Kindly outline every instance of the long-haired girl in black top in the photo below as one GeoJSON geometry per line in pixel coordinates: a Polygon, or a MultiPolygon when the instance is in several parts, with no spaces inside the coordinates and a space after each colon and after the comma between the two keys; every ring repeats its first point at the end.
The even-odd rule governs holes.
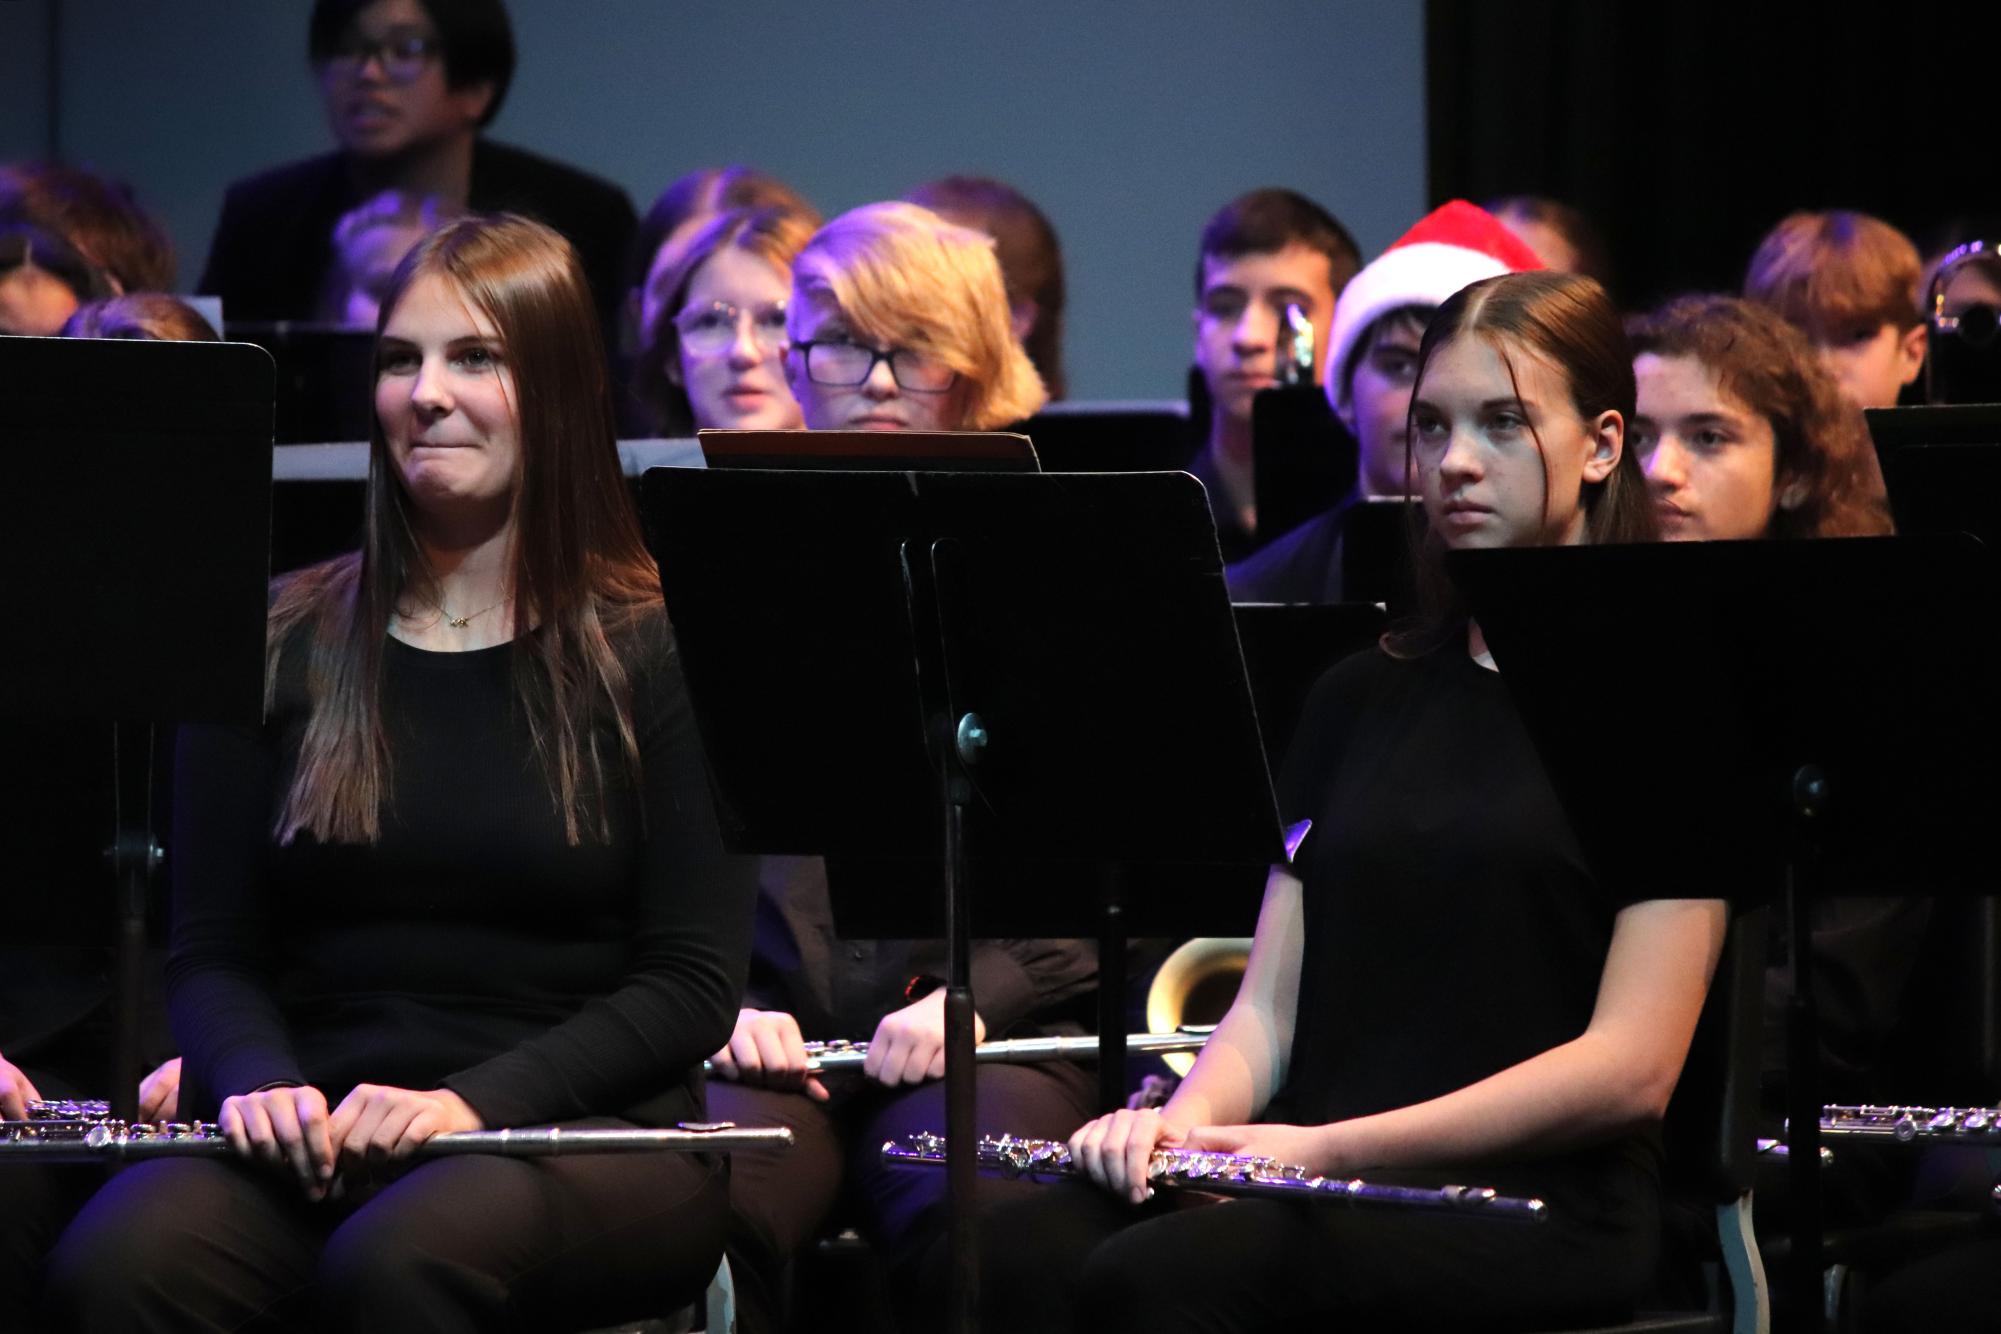
{"type": "MultiPolygon", "coordinates": [[[[1411,494],[1422,498],[1422,564],[1432,566],[1426,616],[1324,676],[1307,705],[1278,784],[1283,818],[1316,822],[1298,864],[1272,870],[1248,968],[1234,1005],[1166,1108],[1105,1115],[1072,1137],[1072,1153],[1104,1190],[1058,1189],[992,1225],[982,1291],[994,1328],[1179,1330],[1406,1327],[1471,1320],[1488,1329],[1594,1319],[1628,1309],[1651,1276],[1658,1238],[1658,1122],[1678,1077],[1724,934],[1724,904],[1704,899],[1635,901],[1588,866],[1480,635],[1442,577],[1443,549],[1650,540],[1654,530],[1644,479],[1623,438],[1635,406],[1630,354],[1609,300],[1591,279],[1538,271],[1477,282],[1441,306],[1423,339],[1410,419],[1411,494]],[[1143,1166],[1153,1148],[1178,1145],[1272,1156],[1325,1174],[1416,1181],[1469,1181],[1548,1199],[1553,1222],[1528,1229],[1420,1214],[1318,1209],[1260,1199],[1208,1206],[1148,1197],[1143,1166]]],[[[1628,705],[1613,681],[1575,704],[1615,727],[1628,705]]]]}
{"type": "Polygon", "coordinates": [[[151,1330],[292,1327],[309,1311],[332,1329],[480,1330],[653,1316],[699,1292],[720,1257],[728,1187],[720,1165],[696,1157],[406,1160],[434,1133],[552,1123],[667,1125],[702,1114],[700,1062],[728,1036],[747,969],[753,878],[721,852],[680,670],[615,450],[609,391],[589,291],[570,245],[539,223],[503,218],[453,222],[407,257],[382,308],[365,538],[361,551],[280,581],[270,615],[267,723],[260,729],[193,728],[181,743],[169,1005],[185,1058],[182,1115],[218,1119],[242,1159],[153,1161],[120,1175],[86,1210],[54,1253],[50,1287],[58,1327],[151,1330]]]}

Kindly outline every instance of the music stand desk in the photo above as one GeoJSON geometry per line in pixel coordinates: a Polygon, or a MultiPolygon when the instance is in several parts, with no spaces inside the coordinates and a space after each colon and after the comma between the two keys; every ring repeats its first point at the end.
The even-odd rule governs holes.
{"type": "MultiPolygon", "coordinates": [[[[0,656],[0,711],[35,721],[108,720],[115,724],[258,723],[262,717],[271,484],[273,369],[264,350],[241,344],[0,337],[0,420],[7,420],[18,503],[0,529],[0,560],[13,574],[6,583],[4,618],[16,631],[13,651],[0,656]]],[[[113,857],[119,880],[118,995],[110,1097],[117,1116],[134,1119],[138,1078],[139,984],[147,886],[156,854],[141,826],[117,831],[113,857]]]]}

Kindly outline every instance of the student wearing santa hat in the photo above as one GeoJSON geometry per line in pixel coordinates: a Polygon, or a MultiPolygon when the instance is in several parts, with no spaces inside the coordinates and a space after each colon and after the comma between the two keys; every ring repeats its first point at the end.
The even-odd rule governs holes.
{"type": "Polygon", "coordinates": [[[1487,211],[1457,199],[1428,214],[1353,278],[1341,292],[1331,320],[1322,377],[1328,400],[1359,446],[1357,487],[1329,510],[1226,571],[1232,599],[1241,602],[1341,602],[1341,537],[1352,504],[1366,498],[1402,498],[1409,493],[1405,442],[1410,396],[1420,340],[1435,309],[1460,289],[1483,278],[1544,267],[1533,251],[1487,211]]]}

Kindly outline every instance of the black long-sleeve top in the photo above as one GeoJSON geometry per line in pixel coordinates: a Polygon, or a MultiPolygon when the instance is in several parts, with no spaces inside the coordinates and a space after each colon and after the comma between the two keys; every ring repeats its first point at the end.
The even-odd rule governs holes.
{"type": "Polygon", "coordinates": [[[186,1058],[184,1114],[212,1115],[222,1097],[281,1083],[313,1084],[334,1104],[359,1082],[454,1090],[491,1126],[531,1124],[605,1113],[659,1125],[701,1114],[701,1061],[727,1041],[745,980],[754,900],[754,863],[722,853],[687,695],[664,615],[654,611],[615,643],[631,677],[642,774],[636,789],[624,777],[615,738],[600,733],[612,774],[606,797],[611,839],[571,846],[514,695],[509,646],[462,653],[432,653],[387,641],[381,702],[392,755],[392,782],[375,845],[325,845],[304,833],[282,848],[271,837],[276,811],[293,773],[308,711],[302,650],[284,654],[272,714],[263,729],[191,728],[181,741],[169,996],[175,1032],[186,1058]]]}

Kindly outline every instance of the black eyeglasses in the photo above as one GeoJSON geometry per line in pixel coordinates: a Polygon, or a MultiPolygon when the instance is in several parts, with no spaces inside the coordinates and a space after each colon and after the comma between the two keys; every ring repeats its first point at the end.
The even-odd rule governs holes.
{"type": "Polygon", "coordinates": [[[958,373],[931,354],[908,348],[876,349],[845,340],[810,340],[793,345],[803,357],[808,381],[828,387],[858,387],[868,380],[877,364],[887,362],[897,387],[909,393],[941,393],[953,387],[958,373]]]}
{"type": "Polygon", "coordinates": [[[371,59],[379,60],[385,75],[393,82],[402,83],[416,79],[440,52],[441,44],[437,38],[421,35],[404,35],[375,40],[357,34],[343,37],[323,63],[327,69],[345,77],[357,76],[371,59]]]}

